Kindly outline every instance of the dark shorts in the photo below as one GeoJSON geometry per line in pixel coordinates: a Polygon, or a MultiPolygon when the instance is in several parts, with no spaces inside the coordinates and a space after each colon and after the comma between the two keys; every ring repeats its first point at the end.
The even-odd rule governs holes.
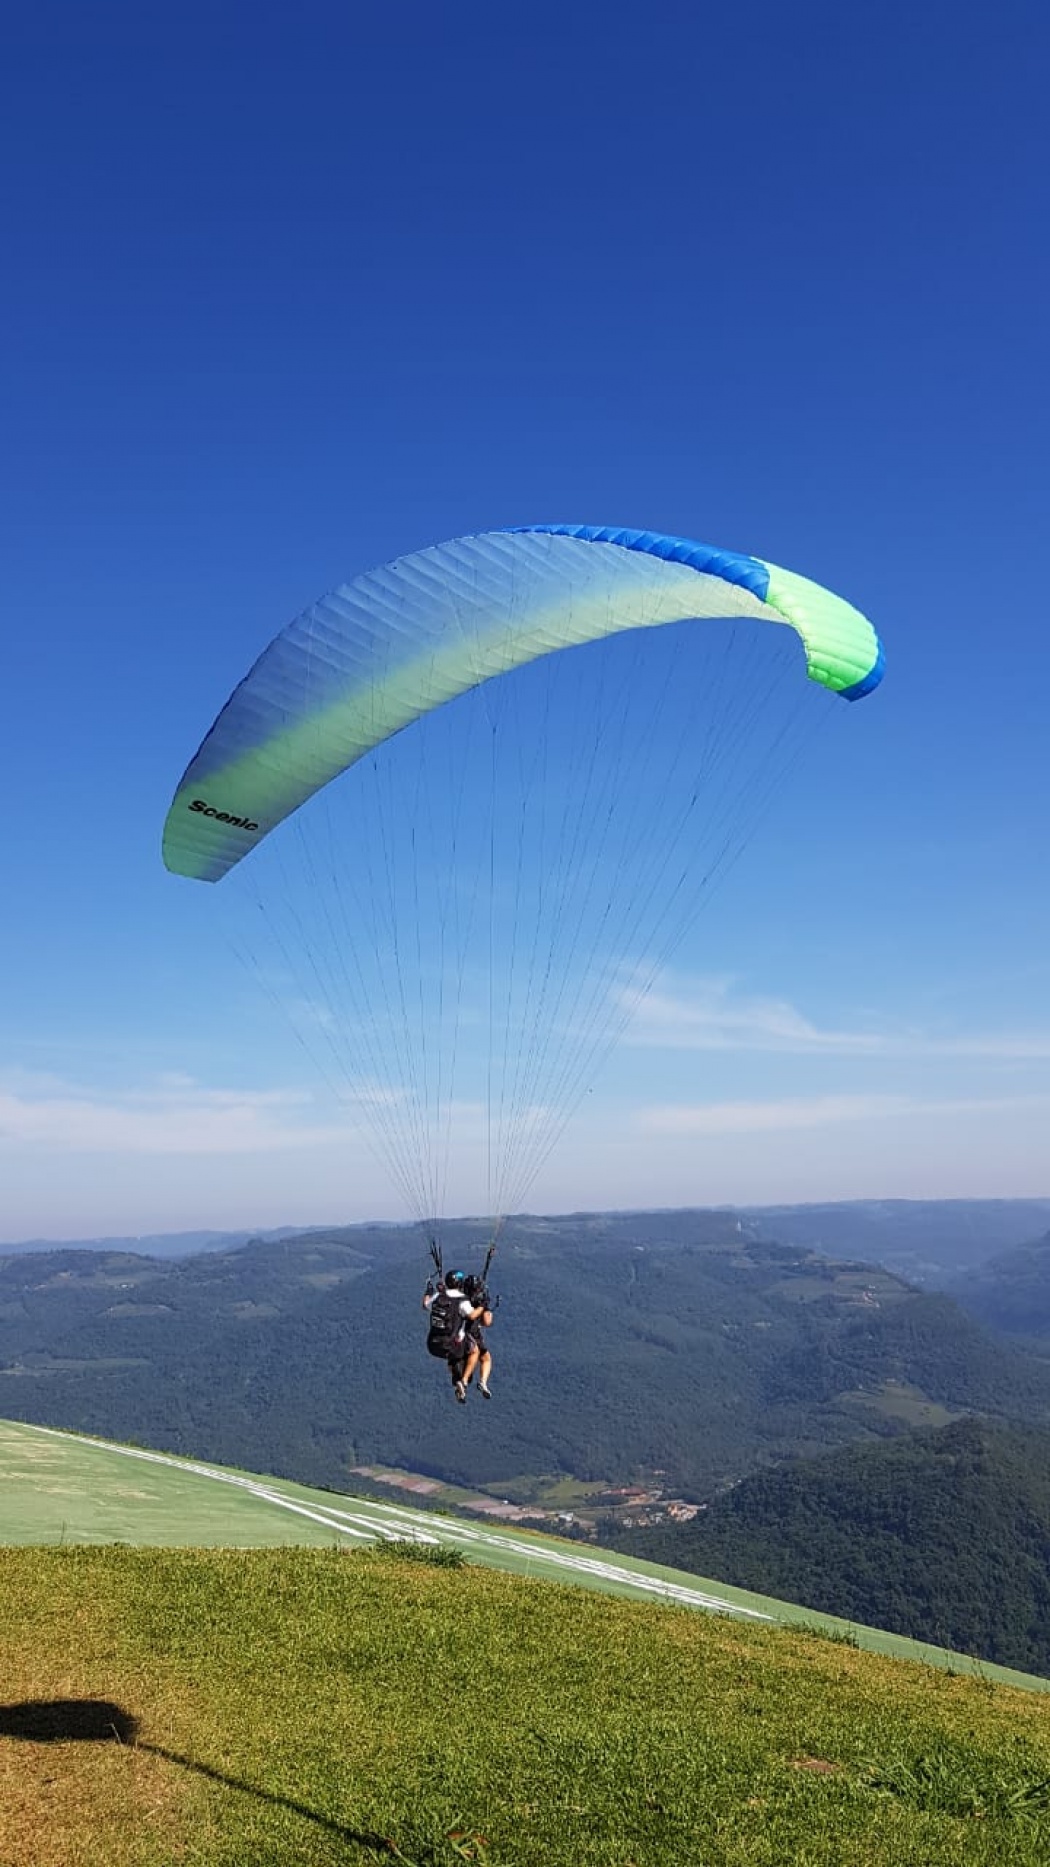
{"type": "Polygon", "coordinates": [[[480,1322],[474,1322],[469,1324],[467,1329],[468,1343],[476,1344],[481,1355],[487,1354],[487,1346],[480,1322]]]}

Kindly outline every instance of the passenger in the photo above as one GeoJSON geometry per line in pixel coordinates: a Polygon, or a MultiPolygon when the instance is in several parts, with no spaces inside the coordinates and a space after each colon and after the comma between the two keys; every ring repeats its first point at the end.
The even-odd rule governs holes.
{"type": "MultiPolygon", "coordinates": [[[[492,1366],[492,1355],[487,1345],[483,1330],[493,1325],[493,1313],[487,1288],[482,1276],[468,1276],[464,1282],[465,1293],[473,1308],[471,1320],[467,1322],[466,1329],[467,1338],[474,1345],[478,1352],[474,1366],[478,1369],[478,1390],[486,1400],[492,1398],[489,1383],[492,1366]]],[[[469,1386],[473,1367],[471,1373],[465,1375],[465,1384],[469,1386]]]]}

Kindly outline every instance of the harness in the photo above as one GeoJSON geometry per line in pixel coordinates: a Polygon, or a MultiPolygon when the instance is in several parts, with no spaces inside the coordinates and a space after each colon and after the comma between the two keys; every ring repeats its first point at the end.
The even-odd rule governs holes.
{"type": "Polygon", "coordinates": [[[426,1344],[428,1352],[432,1355],[447,1360],[454,1356],[465,1340],[466,1324],[461,1312],[463,1294],[454,1294],[441,1289],[434,1297],[429,1309],[430,1324],[426,1344]]]}

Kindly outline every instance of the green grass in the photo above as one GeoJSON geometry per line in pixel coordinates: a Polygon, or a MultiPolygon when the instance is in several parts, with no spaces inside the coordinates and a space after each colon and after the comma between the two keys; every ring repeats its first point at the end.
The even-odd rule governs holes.
{"type": "Polygon", "coordinates": [[[375,1501],[146,1452],[19,1423],[0,1421],[0,1545],[63,1545],[118,1543],[133,1545],[268,1548],[281,1545],[359,1546],[379,1538],[426,1537],[468,1555],[471,1561],[532,1580],[570,1581],[588,1590],[639,1601],[683,1590],[695,1607],[713,1606],[765,1618],[874,1652],[1049,1694],[1050,1681],[984,1662],[882,1630],[862,1626],[669,1567],[525,1529],[456,1518],[445,1509],[424,1513],[398,1498],[375,1501]]]}
{"type": "Polygon", "coordinates": [[[947,1425],[963,1416],[958,1409],[950,1409],[931,1399],[913,1385],[887,1380],[877,1391],[852,1393],[841,1396],[844,1402],[896,1421],[912,1428],[934,1428],[947,1425]]]}
{"type": "Polygon", "coordinates": [[[874,1656],[822,1637],[630,1602],[387,1550],[159,1550],[83,1547],[0,1550],[0,1601],[6,1706],[0,1713],[0,1859],[6,1867],[271,1867],[384,1861],[450,1867],[468,1859],[497,1867],[1015,1867],[1044,1867],[1050,1856],[1050,1717],[1041,1697],[874,1656]],[[101,1705],[94,1738],[76,1707],[101,1705]],[[99,1741],[115,1726],[126,1742],[99,1741]],[[50,1716],[56,1741],[39,1737],[50,1716]]]}
{"type": "Polygon", "coordinates": [[[482,1491],[500,1499],[505,1498],[514,1503],[533,1505],[552,1510],[570,1510],[586,1505],[610,1487],[604,1482],[578,1480],[569,1475],[552,1476],[540,1474],[523,1474],[504,1481],[478,1487],[482,1491]]]}
{"type": "Polygon", "coordinates": [[[128,1542],[201,1545],[235,1543],[249,1547],[302,1542],[332,1546],[332,1528],[277,1508],[247,1490],[209,1481],[186,1464],[155,1464],[132,1458],[90,1440],[52,1435],[32,1426],[0,1421],[0,1544],[128,1542]]]}

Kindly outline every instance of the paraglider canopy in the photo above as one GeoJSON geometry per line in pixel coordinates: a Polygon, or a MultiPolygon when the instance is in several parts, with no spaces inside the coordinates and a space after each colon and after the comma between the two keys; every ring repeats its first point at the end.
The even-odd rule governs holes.
{"type": "Polygon", "coordinates": [[[401,558],[340,588],[310,607],[274,640],[230,698],[183,777],[165,824],[163,854],[168,869],[199,880],[218,881],[285,817],[381,742],[458,695],[541,656],[621,632],[683,621],[746,618],[790,626],[802,641],[810,678],[850,700],[870,692],[882,676],[882,650],[871,624],[853,607],[816,584],[760,560],[657,534],[604,528],[552,526],[472,535],[401,558]]]}
{"type": "Polygon", "coordinates": [[[270,643],[227,701],[180,781],[163,830],[167,868],[250,903],[233,941],[361,1121],[415,1216],[431,1222],[445,1210],[450,1160],[461,1142],[471,1154],[485,1197],[455,1196],[496,1219],[516,1208],[640,1002],[781,787],[821,694],[858,700],[879,684],[883,663],[879,639],[863,614],[822,586],[760,559],[642,530],[550,524],[483,533],[424,549],[355,578],[312,605],[270,643]]]}

